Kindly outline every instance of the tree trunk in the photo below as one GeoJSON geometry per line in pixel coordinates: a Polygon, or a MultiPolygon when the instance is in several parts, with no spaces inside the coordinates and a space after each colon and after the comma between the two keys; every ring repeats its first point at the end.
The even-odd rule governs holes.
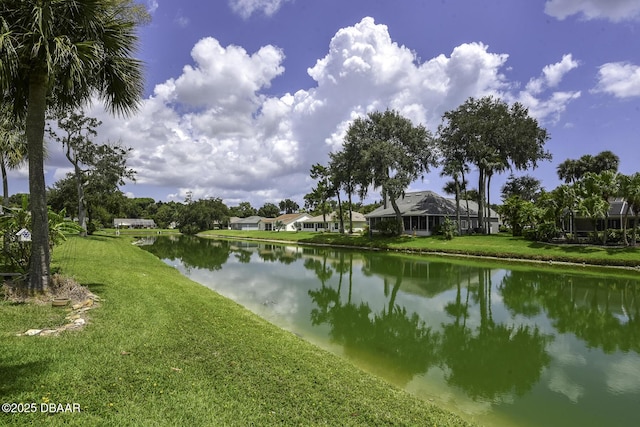
{"type": "Polygon", "coordinates": [[[467,189],[467,184],[465,180],[464,168],[462,168],[461,171],[462,182],[464,186],[464,190],[466,206],[467,216],[467,233],[471,225],[471,220],[469,207],[469,203],[467,189]]]}
{"type": "MultiPolygon", "coordinates": [[[[0,161],[0,166],[2,175],[3,187],[3,197],[2,206],[0,209],[0,213],[5,213],[5,210],[8,206],[9,195],[8,184],[7,172],[6,167],[5,160],[3,157],[0,161]]],[[[9,254],[10,234],[8,230],[6,230],[3,236],[3,251],[6,257],[9,254]]]]}
{"type": "Polygon", "coordinates": [[[486,195],[487,199],[486,214],[486,220],[485,233],[487,234],[491,234],[491,216],[490,211],[491,213],[490,194],[490,184],[493,173],[488,173],[487,176],[487,182],[486,195]]]}
{"type": "Polygon", "coordinates": [[[353,232],[353,228],[352,209],[352,199],[351,190],[348,194],[349,208],[349,234],[352,234],[353,232]]]}
{"type": "Polygon", "coordinates": [[[628,246],[629,244],[627,236],[627,226],[629,213],[630,209],[630,205],[628,203],[625,211],[623,223],[623,233],[622,231],[623,238],[623,242],[625,246],[628,246]]]}
{"type": "Polygon", "coordinates": [[[478,219],[478,227],[484,234],[485,230],[484,211],[485,187],[485,170],[481,168],[479,169],[478,188],[478,201],[477,199],[478,207],[478,213],[477,211],[478,219]]]}
{"type": "Polygon", "coordinates": [[[389,197],[390,202],[393,208],[396,215],[396,219],[398,222],[398,228],[399,232],[398,235],[402,235],[405,231],[403,218],[398,206],[397,207],[396,198],[392,196],[393,197],[389,197]]]}
{"type": "Polygon", "coordinates": [[[3,196],[2,207],[1,212],[4,212],[4,208],[8,207],[8,202],[9,196],[7,172],[6,168],[5,159],[3,158],[1,159],[0,160],[0,166],[2,175],[3,191],[3,196]]]}
{"type": "Polygon", "coordinates": [[[342,205],[340,197],[340,191],[337,191],[336,193],[338,201],[339,215],[339,220],[340,228],[339,232],[344,235],[344,221],[343,214],[342,205]]]}
{"type": "Polygon", "coordinates": [[[80,233],[80,237],[87,237],[87,225],[86,202],[84,192],[83,180],[82,179],[83,177],[82,172],[77,163],[74,163],[75,172],[76,180],[76,184],[78,196],[78,218],[79,224],[82,229],[80,233]]]}
{"type": "Polygon", "coordinates": [[[29,90],[26,123],[26,132],[29,168],[29,183],[32,231],[32,239],[29,272],[29,292],[43,292],[48,289],[50,277],[50,255],[48,217],[44,171],[44,133],[46,106],[46,95],[48,83],[48,77],[45,71],[32,71],[29,83],[29,90]]]}
{"type": "Polygon", "coordinates": [[[455,181],[456,189],[455,197],[456,207],[456,213],[457,229],[458,235],[461,235],[461,229],[460,208],[460,186],[457,180],[455,181]]]}

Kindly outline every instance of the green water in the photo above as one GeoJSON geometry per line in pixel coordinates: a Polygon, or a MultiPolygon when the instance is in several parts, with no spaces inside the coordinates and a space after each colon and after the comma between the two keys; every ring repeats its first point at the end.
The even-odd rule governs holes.
{"type": "Polygon", "coordinates": [[[432,401],[484,426],[640,426],[640,281],[635,275],[587,274],[578,269],[560,271],[551,268],[392,255],[384,253],[209,240],[181,237],[161,238],[145,248],[196,281],[232,299],[275,324],[281,326],[428,401],[432,401]]]}

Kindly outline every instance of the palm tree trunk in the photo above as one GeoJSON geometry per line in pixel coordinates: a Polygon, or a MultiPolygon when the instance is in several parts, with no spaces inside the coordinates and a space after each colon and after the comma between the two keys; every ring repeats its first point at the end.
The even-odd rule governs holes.
{"type": "Polygon", "coordinates": [[[353,228],[352,209],[352,200],[351,189],[348,194],[349,210],[349,234],[352,234],[353,232],[353,228]]]}
{"type": "Polygon", "coordinates": [[[455,199],[456,205],[456,213],[457,229],[458,235],[461,235],[461,230],[460,209],[460,186],[457,180],[455,181],[456,189],[455,199]]]}
{"type": "Polygon", "coordinates": [[[479,169],[478,186],[478,201],[477,199],[478,207],[478,213],[477,211],[478,219],[478,228],[482,231],[483,235],[486,231],[485,226],[484,210],[485,190],[485,170],[481,168],[479,169]]]}
{"type": "Polygon", "coordinates": [[[7,172],[6,168],[5,159],[3,158],[1,159],[0,160],[0,165],[2,177],[3,188],[3,192],[2,211],[4,211],[4,208],[8,207],[8,202],[9,196],[7,172]]]}
{"type": "Polygon", "coordinates": [[[339,226],[340,228],[339,230],[340,234],[344,234],[344,225],[343,210],[340,196],[340,192],[339,189],[336,193],[338,201],[339,226]]]}
{"type": "Polygon", "coordinates": [[[485,233],[490,234],[491,234],[491,230],[490,199],[490,184],[493,173],[488,173],[487,176],[487,186],[486,191],[487,203],[486,210],[487,208],[486,215],[486,222],[485,233]]]}
{"type": "Polygon", "coordinates": [[[622,231],[624,245],[627,246],[629,245],[627,234],[627,226],[629,213],[630,209],[630,206],[627,202],[627,205],[624,216],[623,225],[623,233],[622,231]]]}
{"type": "Polygon", "coordinates": [[[466,204],[467,218],[467,232],[471,226],[471,220],[469,207],[469,203],[467,189],[467,184],[465,179],[464,168],[462,168],[461,171],[462,182],[464,187],[464,195],[466,204]]]}
{"type": "MultiPolygon", "coordinates": [[[[2,208],[0,209],[0,213],[4,213],[5,209],[8,205],[9,196],[7,172],[6,167],[5,158],[0,159],[0,164],[2,176],[3,188],[3,195],[2,208]]],[[[3,252],[6,257],[9,253],[10,238],[10,234],[8,230],[6,230],[3,237],[3,252]]]]}
{"type": "Polygon", "coordinates": [[[29,275],[29,292],[43,292],[48,289],[50,277],[50,255],[49,240],[48,217],[44,171],[44,133],[48,77],[44,69],[30,73],[29,90],[26,120],[26,132],[29,168],[29,184],[32,227],[32,236],[29,275]]]}

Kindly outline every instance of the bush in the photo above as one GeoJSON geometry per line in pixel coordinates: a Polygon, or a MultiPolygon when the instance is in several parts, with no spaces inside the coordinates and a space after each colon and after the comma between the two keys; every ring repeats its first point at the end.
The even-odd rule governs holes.
{"type": "Polygon", "coordinates": [[[440,226],[438,231],[440,232],[445,240],[452,240],[457,234],[457,230],[455,222],[449,218],[445,218],[444,222],[440,226]]]}
{"type": "Polygon", "coordinates": [[[375,225],[375,230],[383,235],[388,236],[396,236],[402,234],[402,228],[400,223],[394,218],[389,218],[387,219],[383,219],[375,225]]]}
{"type": "Polygon", "coordinates": [[[548,242],[557,237],[561,237],[561,230],[556,227],[555,223],[549,222],[545,222],[534,227],[523,230],[523,235],[527,240],[548,242]]]}

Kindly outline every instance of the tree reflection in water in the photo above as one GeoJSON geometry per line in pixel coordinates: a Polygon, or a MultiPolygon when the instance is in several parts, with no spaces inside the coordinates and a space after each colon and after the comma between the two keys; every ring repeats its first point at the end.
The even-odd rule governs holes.
{"type": "MultiPolygon", "coordinates": [[[[633,361],[640,352],[640,306],[638,300],[640,283],[630,275],[617,277],[558,272],[534,267],[510,267],[506,270],[487,263],[446,262],[440,259],[412,258],[373,252],[344,251],[332,249],[284,246],[251,242],[227,242],[183,237],[160,239],[148,249],[161,258],[182,261],[187,268],[198,268],[216,271],[232,260],[248,272],[249,264],[286,264],[288,270],[277,277],[283,282],[268,287],[268,293],[282,292],[291,295],[300,291],[310,300],[295,299],[306,325],[325,326],[330,341],[340,345],[344,354],[400,385],[408,385],[416,375],[423,375],[435,367],[441,371],[447,384],[462,391],[473,400],[488,401],[493,403],[513,401],[513,397],[525,395],[542,381],[543,373],[563,369],[554,358],[559,357],[551,344],[562,335],[562,345],[576,344],[571,350],[583,358],[592,357],[578,353],[581,346],[608,354],[633,353],[633,361]],[[282,278],[300,270],[311,272],[317,282],[299,281],[294,276],[285,284],[282,278]]],[[[597,398],[607,397],[605,389],[597,398]]]]}

